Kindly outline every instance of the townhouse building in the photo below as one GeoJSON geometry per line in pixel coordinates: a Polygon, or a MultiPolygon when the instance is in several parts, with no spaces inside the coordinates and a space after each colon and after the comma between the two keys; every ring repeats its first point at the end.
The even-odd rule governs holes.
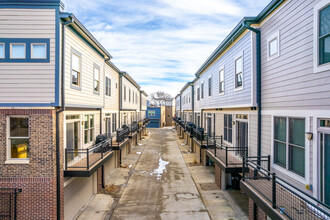
{"type": "Polygon", "coordinates": [[[147,95],[129,75],[122,72],[112,63],[110,54],[72,13],[64,12],[64,5],[58,0],[12,1],[2,0],[0,4],[1,25],[0,36],[0,141],[0,195],[10,195],[6,197],[1,196],[1,210],[5,217],[14,216],[19,219],[71,219],[78,215],[80,210],[96,193],[101,191],[110,175],[119,165],[123,155],[121,148],[129,143],[129,136],[125,130],[118,131],[124,124],[121,120],[121,109],[134,108],[134,112],[145,112],[126,122],[127,124],[133,120],[143,120],[145,116],[147,95]],[[120,105],[121,81],[132,89],[131,99],[135,106],[120,105]],[[135,89],[130,87],[130,81],[135,82],[135,89]]]}
{"type": "Polygon", "coordinates": [[[194,82],[195,94],[194,113],[201,112],[201,124],[193,129],[182,126],[192,134],[194,141],[193,151],[199,163],[215,165],[215,181],[222,189],[240,187],[249,197],[249,219],[264,219],[268,217],[272,219],[329,219],[329,181],[327,157],[330,112],[329,103],[330,91],[328,83],[330,67],[328,37],[329,39],[329,23],[330,0],[307,1],[301,0],[273,0],[255,17],[245,17],[239,23],[202,65],[196,74],[194,82]]]}
{"type": "Polygon", "coordinates": [[[191,82],[188,82],[182,89],[180,92],[181,94],[182,101],[181,105],[182,109],[181,111],[183,120],[189,122],[193,122],[193,84],[192,86],[191,82]]]}
{"type": "Polygon", "coordinates": [[[175,116],[179,118],[181,117],[181,94],[177,94],[175,97],[175,116]]]}

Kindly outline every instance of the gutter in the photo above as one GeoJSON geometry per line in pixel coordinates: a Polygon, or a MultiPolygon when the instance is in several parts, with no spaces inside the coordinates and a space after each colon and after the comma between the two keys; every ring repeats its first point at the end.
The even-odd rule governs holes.
{"type": "Polygon", "coordinates": [[[196,124],[195,123],[194,108],[194,86],[191,82],[191,85],[190,85],[192,89],[192,118],[193,116],[192,123],[196,124]]]}
{"type": "MultiPolygon", "coordinates": [[[[261,155],[261,106],[262,108],[261,103],[261,33],[260,29],[257,29],[253,28],[246,24],[246,22],[245,20],[242,24],[242,26],[255,33],[256,33],[256,62],[257,60],[256,67],[256,72],[257,78],[256,76],[257,92],[256,90],[258,113],[258,125],[257,136],[258,134],[257,143],[257,156],[260,157],[261,155]]],[[[258,165],[260,165],[260,161],[258,158],[258,165]]]]}
{"type": "Polygon", "coordinates": [[[65,80],[64,76],[65,70],[65,26],[70,24],[74,22],[72,18],[69,22],[62,23],[62,38],[61,63],[62,61],[61,68],[61,85],[62,83],[61,90],[61,108],[60,110],[56,112],[56,177],[57,207],[57,219],[60,220],[61,218],[61,180],[60,159],[60,119],[59,117],[60,113],[64,112],[65,110],[65,80]]]}

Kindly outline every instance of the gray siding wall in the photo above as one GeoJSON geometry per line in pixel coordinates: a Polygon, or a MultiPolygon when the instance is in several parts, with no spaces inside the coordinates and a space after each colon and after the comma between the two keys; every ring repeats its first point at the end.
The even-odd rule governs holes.
{"type": "Polygon", "coordinates": [[[55,9],[8,9],[0,8],[0,38],[46,38],[50,39],[50,63],[19,63],[15,62],[9,63],[0,63],[0,103],[50,103],[55,102],[55,13],[55,9]]]}
{"type": "Polygon", "coordinates": [[[314,11],[313,7],[320,1],[310,0],[291,0],[286,6],[281,8],[277,13],[261,26],[262,52],[262,101],[263,109],[313,109],[317,110],[322,109],[330,110],[330,79],[329,81],[330,70],[316,73],[313,72],[313,29],[314,11]],[[279,30],[280,32],[280,56],[267,62],[267,38],[279,30]]]}
{"type": "Polygon", "coordinates": [[[192,110],[192,86],[188,86],[182,93],[181,98],[182,96],[182,108],[183,112],[185,110],[192,110]]]}
{"type": "Polygon", "coordinates": [[[179,95],[176,99],[175,106],[176,111],[180,111],[181,110],[180,107],[180,97],[179,95]]]}
{"type": "MultiPolygon", "coordinates": [[[[251,75],[253,67],[251,62],[252,56],[251,49],[252,35],[249,31],[240,39],[227,51],[217,60],[202,74],[200,78],[195,84],[196,89],[200,86],[203,81],[204,85],[204,98],[199,101],[199,107],[203,109],[208,108],[215,108],[239,106],[251,106],[252,101],[251,94],[251,82],[252,78],[251,75]],[[243,53],[243,90],[235,91],[235,58],[241,53],[243,53]],[[219,95],[219,72],[223,66],[224,68],[224,75],[225,79],[224,84],[224,95],[219,95]],[[212,94],[209,98],[208,93],[208,80],[211,75],[212,79],[212,94]]],[[[198,105],[198,101],[196,104],[198,105]]]]}

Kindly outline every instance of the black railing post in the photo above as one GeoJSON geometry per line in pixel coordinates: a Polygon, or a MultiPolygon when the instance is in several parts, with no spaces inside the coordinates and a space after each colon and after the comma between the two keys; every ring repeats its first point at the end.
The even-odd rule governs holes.
{"type": "Polygon", "coordinates": [[[101,144],[101,159],[103,159],[103,144],[101,144]]]}
{"type": "Polygon", "coordinates": [[[87,161],[87,170],[89,170],[89,150],[88,147],[86,153],[87,151],[87,159],[86,157],[87,161]]]}
{"type": "Polygon", "coordinates": [[[244,155],[242,162],[242,180],[244,183],[245,179],[245,158],[246,158],[244,155]]]}
{"type": "Polygon", "coordinates": [[[65,148],[65,170],[67,170],[67,148],[65,148]]]}
{"type": "Polygon", "coordinates": [[[228,147],[224,148],[226,149],[226,155],[225,153],[226,159],[226,168],[228,165],[228,147]]]}
{"type": "Polygon", "coordinates": [[[215,158],[216,156],[216,151],[217,149],[216,140],[214,136],[214,142],[215,154],[215,158]]]}
{"type": "Polygon", "coordinates": [[[268,166],[267,164],[268,168],[269,173],[270,171],[270,155],[268,155],[268,166]]]}
{"type": "Polygon", "coordinates": [[[222,148],[223,145],[223,136],[221,134],[220,139],[220,144],[222,148]]]}
{"type": "Polygon", "coordinates": [[[274,172],[272,175],[272,201],[273,207],[275,210],[276,206],[276,175],[274,172]]]}

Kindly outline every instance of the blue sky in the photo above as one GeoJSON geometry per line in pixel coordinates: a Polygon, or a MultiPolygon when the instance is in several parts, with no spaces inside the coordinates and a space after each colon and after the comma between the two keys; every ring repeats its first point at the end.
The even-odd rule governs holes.
{"type": "Polygon", "coordinates": [[[113,57],[112,61],[121,70],[129,73],[148,94],[159,90],[168,92],[174,97],[187,82],[193,80],[196,71],[213,51],[244,16],[256,16],[271,0],[93,0],[63,0],[65,7],[65,11],[74,13],[77,17],[110,53],[113,57]]]}

